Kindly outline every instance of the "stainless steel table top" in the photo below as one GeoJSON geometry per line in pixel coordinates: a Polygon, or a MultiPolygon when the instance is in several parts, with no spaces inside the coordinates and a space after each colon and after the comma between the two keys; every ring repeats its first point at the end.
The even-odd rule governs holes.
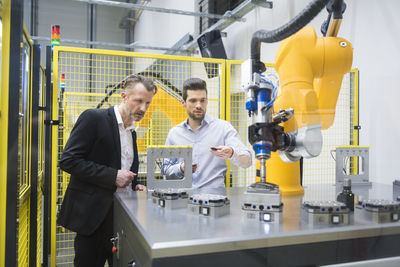
{"type": "MultiPolygon", "coordinates": [[[[218,218],[206,217],[190,213],[187,209],[168,210],[153,204],[145,192],[116,193],[115,197],[134,224],[138,231],[144,247],[153,258],[188,255],[248,249],[311,243],[318,242],[397,234],[400,234],[400,222],[381,224],[374,223],[355,216],[354,222],[349,225],[311,225],[302,220],[301,213],[304,212],[301,207],[302,200],[334,200],[341,186],[329,185],[310,185],[305,187],[305,194],[298,196],[283,196],[281,200],[284,204],[283,213],[283,219],[280,224],[262,222],[255,220],[246,219],[241,208],[242,199],[245,188],[235,188],[227,189],[226,193],[231,202],[230,207],[230,215],[218,218]]],[[[367,186],[353,186],[352,190],[355,194],[364,199],[393,199],[392,185],[375,184],[371,187],[367,186]]]]}

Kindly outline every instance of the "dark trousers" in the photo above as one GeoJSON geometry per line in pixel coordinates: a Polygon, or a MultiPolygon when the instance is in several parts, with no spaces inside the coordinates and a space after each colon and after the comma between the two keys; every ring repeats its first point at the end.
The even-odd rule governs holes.
{"type": "Polygon", "coordinates": [[[75,252],[74,265],[78,267],[103,267],[107,258],[109,267],[113,267],[112,250],[112,244],[110,240],[113,234],[113,208],[110,208],[110,210],[102,223],[99,227],[93,234],[89,236],[78,234],[76,236],[74,244],[75,252]]]}

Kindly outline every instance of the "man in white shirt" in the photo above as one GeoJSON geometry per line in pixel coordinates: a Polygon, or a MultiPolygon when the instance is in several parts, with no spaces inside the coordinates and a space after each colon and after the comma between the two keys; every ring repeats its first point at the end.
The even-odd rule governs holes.
{"type": "MultiPolygon", "coordinates": [[[[188,116],[186,120],[171,129],[166,140],[165,145],[189,145],[193,146],[192,158],[193,188],[214,188],[224,186],[226,169],[227,171],[226,159],[230,159],[232,163],[243,168],[249,167],[252,163],[251,151],[241,142],[239,134],[229,122],[206,115],[206,111],[208,102],[207,97],[207,86],[205,81],[198,78],[190,78],[183,83],[183,97],[182,104],[186,109],[188,116]]],[[[164,160],[162,168],[162,172],[168,177],[183,178],[184,162],[180,159],[173,158],[164,160]]]]}

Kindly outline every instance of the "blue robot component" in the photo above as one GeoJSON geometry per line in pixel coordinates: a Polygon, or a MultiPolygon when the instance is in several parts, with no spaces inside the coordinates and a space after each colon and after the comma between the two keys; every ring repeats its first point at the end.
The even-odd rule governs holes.
{"type": "Polygon", "coordinates": [[[260,162],[260,172],[261,182],[265,182],[266,176],[266,161],[271,157],[271,151],[275,151],[283,148],[287,142],[288,137],[285,134],[282,127],[277,124],[281,123],[289,118],[293,111],[281,111],[277,114],[273,114],[273,104],[277,95],[277,87],[271,82],[264,79],[264,76],[258,73],[254,73],[252,81],[246,88],[247,97],[246,106],[249,115],[252,119],[252,123],[249,127],[248,136],[250,144],[252,145],[255,152],[255,156],[260,162]]]}
{"type": "Polygon", "coordinates": [[[264,143],[253,144],[253,150],[254,150],[256,155],[266,155],[267,158],[270,158],[270,154],[272,149],[272,145],[264,143]]]}

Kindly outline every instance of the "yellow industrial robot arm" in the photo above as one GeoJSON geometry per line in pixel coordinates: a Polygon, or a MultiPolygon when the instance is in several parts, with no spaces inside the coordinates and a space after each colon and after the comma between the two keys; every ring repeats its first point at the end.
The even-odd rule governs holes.
{"type": "Polygon", "coordinates": [[[256,157],[260,162],[260,179],[262,183],[266,181],[266,162],[271,156],[271,152],[279,151],[281,158],[287,162],[296,162],[302,157],[309,158],[319,156],[322,146],[322,138],[321,129],[327,129],[333,122],[335,108],[343,75],[350,70],[352,59],[352,47],[349,41],[336,37],[345,7],[343,0],[312,0],[305,9],[289,22],[275,30],[270,31],[260,30],[252,34],[250,60],[251,65],[249,83],[245,85],[245,89],[247,97],[246,108],[253,122],[249,127],[249,141],[253,147],[256,157]],[[277,96],[276,87],[261,75],[265,70],[265,66],[260,60],[260,54],[261,42],[271,43],[283,40],[278,50],[276,58],[276,68],[280,77],[281,88],[277,96]],[[325,37],[318,38],[313,28],[304,26],[316,16],[326,5],[329,14],[328,19],[321,28],[325,37]],[[333,22],[329,29],[329,23],[333,14],[333,22]]]}
{"type": "Polygon", "coordinates": [[[297,161],[300,157],[311,158],[319,155],[322,147],[322,138],[321,129],[327,129],[333,124],[337,100],[340,90],[342,79],[345,73],[349,72],[351,67],[353,51],[351,43],[342,38],[334,37],[317,37],[313,27],[304,27],[303,29],[283,41],[277,51],[275,67],[279,75],[281,87],[280,93],[275,102],[275,111],[286,109],[290,107],[294,109],[294,117],[283,124],[285,131],[296,137],[297,144],[293,151],[280,151],[281,156],[286,162],[297,161]]]}

